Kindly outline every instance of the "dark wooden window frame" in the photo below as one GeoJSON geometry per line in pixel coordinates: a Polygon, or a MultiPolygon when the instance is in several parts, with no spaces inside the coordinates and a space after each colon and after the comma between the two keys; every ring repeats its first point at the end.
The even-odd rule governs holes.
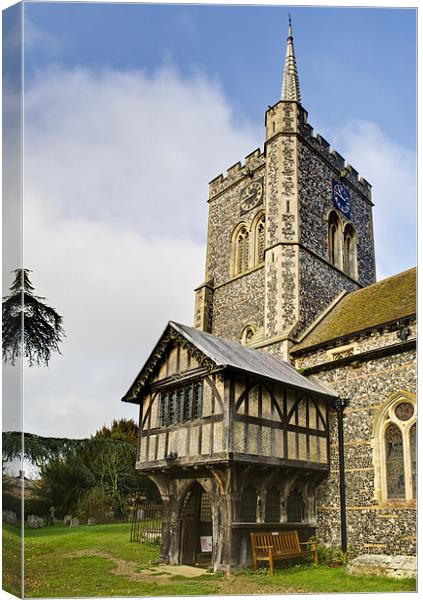
{"type": "Polygon", "coordinates": [[[168,388],[160,392],[160,427],[167,427],[179,423],[195,420],[201,418],[202,410],[203,384],[202,380],[195,380],[183,384],[168,388]]]}

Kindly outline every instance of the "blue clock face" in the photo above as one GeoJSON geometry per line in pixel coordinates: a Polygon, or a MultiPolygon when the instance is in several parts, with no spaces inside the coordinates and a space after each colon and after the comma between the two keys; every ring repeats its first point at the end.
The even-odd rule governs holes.
{"type": "Polygon", "coordinates": [[[334,179],[332,180],[333,198],[333,204],[345,217],[350,218],[351,205],[350,204],[350,194],[347,188],[346,188],[340,183],[334,179]]]}

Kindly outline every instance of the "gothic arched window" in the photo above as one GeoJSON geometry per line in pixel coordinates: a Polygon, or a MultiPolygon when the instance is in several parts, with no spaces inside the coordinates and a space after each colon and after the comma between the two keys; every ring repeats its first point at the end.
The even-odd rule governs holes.
{"type": "Polygon", "coordinates": [[[275,488],[271,488],[271,489],[267,491],[266,497],[265,512],[265,522],[279,522],[281,514],[280,507],[280,494],[279,490],[275,488]]]}
{"type": "Polygon", "coordinates": [[[244,489],[242,493],[240,507],[240,522],[256,522],[257,518],[257,491],[251,486],[244,489]]]}
{"type": "Polygon", "coordinates": [[[240,340],[241,344],[246,345],[250,344],[254,341],[253,340],[256,333],[256,327],[253,325],[247,325],[242,331],[240,340]]]}
{"type": "Polygon", "coordinates": [[[408,392],[398,392],[386,403],[376,419],[373,433],[374,437],[375,487],[376,496],[381,501],[408,501],[415,498],[416,476],[416,409],[415,396],[408,392]]]}
{"type": "Polygon", "coordinates": [[[345,226],[344,233],[343,263],[343,268],[346,273],[354,278],[356,275],[356,235],[354,229],[350,223],[345,226]]]}
{"type": "Polygon", "coordinates": [[[386,467],[386,476],[387,498],[392,499],[398,499],[405,498],[405,481],[404,458],[404,453],[403,440],[401,431],[396,424],[390,423],[385,432],[386,467]]]}
{"type": "Polygon", "coordinates": [[[265,216],[263,213],[256,224],[255,229],[255,263],[260,264],[264,262],[265,242],[265,216]]]}
{"type": "Polygon", "coordinates": [[[243,225],[238,229],[237,229],[235,233],[233,242],[234,246],[233,261],[233,275],[237,275],[242,273],[248,270],[249,254],[249,237],[247,227],[243,225]]]}
{"type": "Polygon", "coordinates": [[[329,215],[328,222],[328,258],[330,263],[340,268],[341,266],[341,259],[340,261],[341,253],[341,229],[340,220],[338,216],[335,211],[331,211],[329,215]]]}

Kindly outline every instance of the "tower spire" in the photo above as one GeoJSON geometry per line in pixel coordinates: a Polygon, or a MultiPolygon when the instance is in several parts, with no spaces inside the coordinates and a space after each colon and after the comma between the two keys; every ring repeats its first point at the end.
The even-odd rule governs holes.
{"type": "Polygon", "coordinates": [[[283,78],[281,99],[288,101],[296,101],[301,103],[301,97],[299,81],[296,63],[293,41],[291,15],[289,15],[288,33],[286,54],[283,78]]]}

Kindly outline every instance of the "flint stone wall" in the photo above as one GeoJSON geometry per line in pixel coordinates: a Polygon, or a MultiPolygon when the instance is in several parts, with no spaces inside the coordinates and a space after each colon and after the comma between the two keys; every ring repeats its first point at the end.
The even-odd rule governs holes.
{"type": "MultiPolygon", "coordinates": [[[[328,260],[328,241],[327,216],[330,210],[334,209],[332,198],[332,179],[340,179],[340,172],[327,164],[316,150],[311,148],[299,138],[298,143],[298,182],[301,226],[300,233],[300,242],[307,248],[325,260],[328,260]]],[[[336,211],[344,225],[349,220],[353,225],[357,235],[357,263],[358,281],[363,286],[373,283],[375,279],[374,249],[372,215],[372,205],[362,194],[357,192],[355,188],[343,180],[350,193],[351,215],[348,220],[340,211],[336,211]]]]}
{"type": "MultiPolygon", "coordinates": [[[[206,271],[206,280],[213,279],[215,287],[227,282],[231,277],[231,242],[234,229],[243,220],[249,229],[258,212],[263,211],[265,207],[264,190],[262,204],[241,216],[240,209],[240,197],[245,187],[264,176],[264,166],[256,171],[252,177],[248,177],[242,170],[238,174],[238,179],[234,179],[230,187],[222,192],[219,196],[211,198],[209,202],[208,245],[206,271]]],[[[250,252],[250,259],[252,259],[253,252],[250,252]]]]}
{"type": "MultiPolygon", "coordinates": [[[[394,393],[402,390],[415,393],[416,387],[416,351],[408,351],[362,363],[359,367],[352,365],[339,366],[331,370],[318,372],[318,378],[341,396],[350,400],[350,405],[345,409],[344,426],[346,491],[348,542],[358,552],[414,555],[416,551],[416,501],[386,501],[379,504],[375,492],[375,464],[372,438],[374,421],[386,400],[394,393]]],[[[327,543],[340,544],[339,485],[338,441],[336,415],[332,413],[330,446],[331,460],[331,471],[329,477],[317,490],[318,535],[327,543]]],[[[313,355],[309,357],[313,363],[313,355]]]]}
{"type": "Polygon", "coordinates": [[[247,324],[252,324],[259,328],[263,327],[264,321],[264,295],[265,291],[264,276],[264,268],[262,267],[257,270],[242,276],[215,290],[213,300],[213,334],[219,336],[239,342],[242,330],[247,324]]]}

